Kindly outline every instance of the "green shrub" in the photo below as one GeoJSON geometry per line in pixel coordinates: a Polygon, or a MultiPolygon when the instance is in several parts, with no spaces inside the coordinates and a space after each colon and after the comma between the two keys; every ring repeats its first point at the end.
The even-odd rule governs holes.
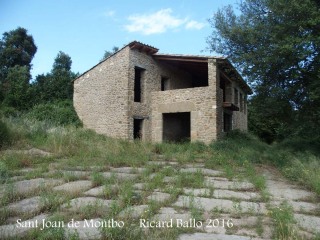
{"type": "Polygon", "coordinates": [[[8,145],[10,145],[12,136],[11,135],[10,129],[8,127],[6,123],[1,120],[0,121],[0,149],[5,146],[8,145]]]}
{"type": "Polygon", "coordinates": [[[6,182],[6,181],[9,177],[9,171],[5,163],[1,162],[0,163],[0,183],[2,183],[6,182]]]}
{"type": "Polygon", "coordinates": [[[26,117],[35,119],[41,121],[48,121],[54,124],[59,125],[70,125],[81,126],[81,122],[78,117],[75,111],[71,100],[65,100],[63,101],[58,101],[51,103],[46,103],[37,105],[32,108],[26,115],[26,117]]]}
{"type": "Polygon", "coordinates": [[[236,129],[228,132],[227,131],[226,138],[229,139],[244,140],[249,141],[247,140],[252,140],[253,138],[249,133],[241,131],[241,130],[236,129]]]}
{"type": "Polygon", "coordinates": [[[277,148],[281,149],[285,149],[289,150],[293,152],[310,152],[316,155],[320,155],[320,137],[318,136],[314,136],[309,138],[295,137],[290,137],[286,139],[278,144],[277,143],[277,148]]]}
{"type": "Polygon", "coordinates": [[[16,109],[15,108],[4,105],[1,105],[0,114],[1,117],[17,117],[21,115],[21,112],[16,109]]]}

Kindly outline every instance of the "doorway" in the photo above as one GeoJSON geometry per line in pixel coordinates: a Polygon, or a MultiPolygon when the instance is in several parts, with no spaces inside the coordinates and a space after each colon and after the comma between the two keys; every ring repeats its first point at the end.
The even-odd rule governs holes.
{"type": "Polygon", "coordinates": [[[142,139],[143,135],[142,134],[143,123],[143,119],[134,119],[134,123],[133,134],[134,139],[142,139]]]}
{"type": "Polygon", "coordinates": [[[191,127],[190,112],[182,112],[180,113],[163,113],[163,141],[178,142],[183,142],[190,141],[191,135],[191,127]]]}

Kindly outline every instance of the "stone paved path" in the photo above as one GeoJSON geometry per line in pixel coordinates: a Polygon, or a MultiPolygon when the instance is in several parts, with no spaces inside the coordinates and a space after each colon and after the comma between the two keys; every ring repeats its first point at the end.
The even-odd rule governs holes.
{"type": "MultiPolygon", "coordinates": [[[[50,221],[58,213],[62,214],[66,221],[63,227],[65,239],[71,238],[76,234],[79,239],[98,239],[103,237],[100,224],[116,209],[117,214],[113,217],[119,221],[141,227],[140,219],[161,223],[171,224],[175,227],[182,229],[181,234],[176,238],[181,240],[196,239],[203,240],[207,239],[234,240],[261,239],[272,239],[274,233],[275,225],[270,215],[272,208],[281,208],[281,204],[285,201],[292,206],[295,219],[297,223],[295,229],[307,239],[312,239],[320,229],[320,206],[315,195],[308,191],[288,182],[276,173],[266,169],[262,172],[266,179],[267,191],[270,195],[270,200],[264,199],[261,194],[250,181],[242,179],[227,179],[225,173],[218,169],[211,169],[205,168],[203,163],[190,164],[183,164],[173,161],[165,161],[160,157],[155,161],[150,161],[144,166],[134,168],[129,166],[115,167],[107,166],[103,168],[95,167],[84,170],[79,167],[65,169],[59,164],[51,163],[49,170],[40,177],[24,179],[23,174],[19,180],[12,179],[13,183],[0,185],[0,196],[5,199],[8,188],[12,188],[17,197],[0,208],[0,214],[4,214],[0,228],[0,239],[11,238],[22,238],[35,229],[34,222],[45,220],[50,221]],[[102,183],[93,179],[93,173],[100,176],[102,183]],[[72,220],[78,222],[77,226],[70,224],[72,220]],[[55,179],[54,174],[59,174],[55,179]],[[73,176],[70,181],[69,175],[73,176]]],[[[25,173],[34,171],[34,169],[28,169],[20,172],[25,173]]]]}

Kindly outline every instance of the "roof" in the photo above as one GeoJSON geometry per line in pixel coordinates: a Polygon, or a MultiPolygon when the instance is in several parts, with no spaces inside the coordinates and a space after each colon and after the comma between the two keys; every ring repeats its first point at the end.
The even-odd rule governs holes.
{"type": "Polygon", "coordinates": [[[128,46],[132,49],[137,49],[142,52],[146,52],[148,54],[153,54],[157,53],[159,49],[156,48],[149,45],[147,45],[137,41],[132,41],[134,42],[130,42],[127,46],[128,46]]]}
{"type": "Polygon", "coordinates": [[[227,77],[236,82],[245,90],[248,95],[252,94],[253,92],[249,85],[246,82],[239,73],[234,67],[230,61],[226,58],[224,59],[222,59],[218,60],[218,66],[219,66],[221,71],[227,75],[227,77]]]}
{"type": "Polygon", "coordinates": [[[136,49],[147,54],[153,55],[154,58],[160,60],[173,61],[182,63],[185,62],[192,63],[194,67],[200,66],[204,63],[208,63],[208,59],[216,59],[219,67],[230,79],[236,82],[245,90],[247,94],[252,94],[252,90],[234,67],[228,59],[222,56],[215,56],[195,55],[173,54],[161,54],[157,53],[159,49],[149,45],[142,43],[138,41],[132,41],[111,55],[80,75],[74,81],[82,76],[97,66],[113,56],[127,47],[130,47],[130,49],[136,49]]]}

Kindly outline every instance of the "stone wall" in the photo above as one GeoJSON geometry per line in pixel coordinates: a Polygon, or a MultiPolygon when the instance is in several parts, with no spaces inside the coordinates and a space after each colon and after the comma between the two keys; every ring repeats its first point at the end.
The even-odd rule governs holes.
{"type": "MultiPolygon", "coordinates": [[[[223,93],[219,86],[220,78],[215,59],[208,59],[208,82],[209,86],[205,87],[190,88],[192,79],[190,74],[177,68],[156,60],[152,56],[134,49],[127,46],[111,57],[97,65],[74,81],[74,105],[79,117],[87,128],[93,129],[99,133],[114,137],[126,139],[133,139],[134,118],[143,119],[142,132],[142,140],[162,142],[162,113],[190,112],[191,120],[191,141],[201,141],[208,143],[223,136],[223,93]],[[134,102],[134,83],[136,67],[144,69],[141,73],[141,102],[134,102]],[[170,78],[170,86],[173,90],[161,91],[161,77],[170,78]]],[[[233,129],[237,128],[247,130],[247,115],[245,109],[241,112],[233,112],[233,129]]],[[[232,87],[238,87],[234,82],[232,87]]],[[[244,94],[239,87],[239,93],[244,94]]]]}
{"type": "Polygon", "coordinates": [[[201,87],[197,88],[171,90],[160,92],[153,92],[152,95],[152,141],[157,142],[162,142],[162,136],[163,127],[162,116],[163,113],[185,112],[191,112],[191,141],[202,141],[206,143],[209,143],[216,138],[216,121],[215,108],[216,110],[214,93],[212,87],[201,87]]]}
{"type": "Polygon", "coordinates": [[[76,112],[86,128],[92,129],[99,133],[118,138],[128,138],[128,128],[129,124],[128,117],[128,80],[129,58],[129,53],[130,49],[128,47],[123,49],[108,59],[102,62],[84,74],[74,81],[74,94],[73,101],[76,112]]]}
{"type": "Polygon", "coordinates": [[[237,84],[232,85],[238,90],[238,103],[239,111],[235,111],[233,114],[233,129],[239,129],[243,131],[247,131],[248,128],[247,123],[247,109],[245,100],[244,100],[246,95],[237,84]],[[240,94],[242,95],[242,99],[240,99],[240,94]],[[240,106],[241,104],[242,101],[242,107],[240,106]]]}
{"type": "Polygon", "coordinates": [[[132,50],[131,49],[129,59],[129,130],[129,139],[133,139],[133,135],[130,133],[133,132],[133,117],[140,117],[144,118],[143,124],[142,135],[142,139],[151,141],[153,132],[152,123],[153,120],[152,115],[152,92],[161,92],[161,77],[165,77],[169,78],[171,83],[170,85],[172,88],[185,87],[189,86],[191,83],[191,76],[187,73],[176,68],[160,62],[156,60],[151,56],[137,50],[132,50]],[[135,67],[145,69],[142,78],[141,87],[142,93],[142,97],[141,102],[134,102],[134,71],[135,67]]]}

